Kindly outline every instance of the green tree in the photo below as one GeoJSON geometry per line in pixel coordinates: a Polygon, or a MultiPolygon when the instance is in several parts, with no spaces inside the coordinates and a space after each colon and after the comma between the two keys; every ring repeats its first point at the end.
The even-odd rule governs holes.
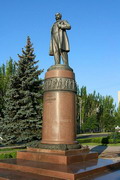
{"type": "Polygon", "coordinates": [[[7,61],[5,74],[7,79],[8,81],[10,77],[10,76],[14,74],[15,74],[16,70],[16,64],[11,57],[10,57],[9,61],[7,61]]]}
{"type": "Polygon", "coordinates": [[[107,96],[103,98],[102,106],[103,110],[101,117],[101,127],[102,131],[112,131],[115,126],[115,106],[113,102],[114,102],[113,98],[111,96],[107,96]]]}
{"type": "Polygon", "coordinates": [[[40,139],[41,130],[42,112],[42,100],[39,100],[43,98],[42,97],[43,88],[42,81],[39,77],[39,75],[44,71],[42,70],[38,70],[38,66],[36,65],[39,61],[35,61],[34,48],[33,50],[32,46],[29,36],[27,39],[27,46],[26,44],[25,49],[26,50],[22,49],[22,55],[18,55],[20,59],[17,64],[17,66],[16,73],[11,77],[5,100],[6,101],[5,106],[3,127],[2,134],[3,137],[6,141],[8,144],[15,143],[28,142],[33,140],[40,139]]]}
{"type": "MultiPolygon", "coordinates": [[[[79,129],[78,133],[82,132],[96,132],[107,131],[111,131],[115,125],[115,124],[117,120],[115,119],[115,105],[112,97],[110,96],[105,96],[107,97],[101,96],[98,92],[98,95],[95,90],[93,93],[88,94],[87,91],[86,87],[82,87],[79,91],[78,89],[77,98],[77,129],[79,129]]],[[[118,117],[117,119],[119,120],[119,118],[118,114],[120,114],[116,112],[117,115],[118,117]]]]}
{"type": "Polygon", "coordinates": [[[120,105],[119,103],[117,110],[115,112],[115,126],[119,126],[120,128],[120,105]]]}
{"type": "Polygon", "coordinates": [[[77,89],[77,133],[80,133],[81,131],[81,129],[85,119],[86,119],[86,104],[87,94],[87,90],[85,86],[83,86],[83,87],[79,89],[79,86],[77,89]]]}
{"type": "Polygon", "coordinates": [[[13,75],[15,72],[15,61],[14,63],[12,58],[10,58],[6,65],[3,64],[0,68],[0,117],[3,118],[4,101],[4,99],[6,92],[9,80],[11,75],[13,75]]]}
{"type": "Polygon", "coordinates": [[[85,123],[82,124],[82,128],[83,132],[95,132],[98,126],[98,124],[97,119],[95,114],[93,115],[92,115],[88,117],[87,118],[85,122],[85,123]]]}
{"type": "Polygon", "coordinates": [[[98,131],[98,125],[97,116],[98,100],[98,94],[97,96],[95,90],[94,92],[87,95],[86,94],[86,98],[84,98],[84,116],[83,120],[82,129],[84,131],[91,132],[98,131]]]}
{"type": "Polygon", "coordinates": [[[5,92],[5,65],[3,64],[0,68],[0,121],[3,116],[2,109],[3,111],[4,103],[4,97],[3,99],[5,92]]]}

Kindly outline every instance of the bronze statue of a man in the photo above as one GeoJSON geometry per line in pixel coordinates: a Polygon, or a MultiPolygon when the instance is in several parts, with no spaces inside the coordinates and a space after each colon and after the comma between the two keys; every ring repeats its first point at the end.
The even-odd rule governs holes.
{"type": "Polygon", "coordinates": [[[70,24],[65,20],[61,20],[62,16],[60,13],[56,13],[58,14],[55,14],[56,21],[53,25],[51,31],[51,35],[50,50],[49,55],[54,56],[55,61],[55,65],[60,64],[60,57],[62,57],[63,63],[68,66],[68,54],[67,54],[70,50],[69,43],[67,35],[66,30],[70,30],[71,28],[70,24]]]}

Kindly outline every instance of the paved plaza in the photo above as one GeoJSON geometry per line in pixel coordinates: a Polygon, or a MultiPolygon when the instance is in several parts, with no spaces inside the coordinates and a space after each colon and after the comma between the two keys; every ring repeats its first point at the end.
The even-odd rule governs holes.
{"type": "Polygon", "coordinates": [[[88,147],[92,150],[90,151],[94,151],[98,152],[99,155],[100,156],[98,157],[111,159],[120,160],[120,146],[105,146],[99,145],[97,146],[90,146],[88,147]]]}

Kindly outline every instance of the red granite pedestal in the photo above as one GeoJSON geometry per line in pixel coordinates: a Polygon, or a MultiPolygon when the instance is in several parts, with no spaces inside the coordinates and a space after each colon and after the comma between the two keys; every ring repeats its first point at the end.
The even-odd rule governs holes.
{"type": "Polygon", "coordinates": [[[43,122],[42,135],[42,139],[41,143],[44,144],[75,144],[76,142],[76,91],[76,86],[75,77],[74,73],[71,68],[66,67],[66,66],[59,65],[57,66],[53,66],[50,70],[49,69],[45,75],[44,93],[43,112],[43,122]]]}
{"type": "Polygon", "coordinates": [[[0,180],[27,180],[25,179],[34,180],[59,180],[57,179],[76,180],[81,179],[86,180],[95,179],[99,176],[104,180],[104,174],[107,170],[107,174],[111,173],[111,171],[115,169],[120,168],[120,162],[116,162],[111,160],[98,159],[98,153],[94,152],[90,152],[88,147],[83,147],[77,143],[76,138],[76,89],[75,76],[71,68],[63,65],[59,65],[55,66],[52,66],[47,72],[45,76],[44,89],[44,98],[43,119],[42,140],[39,148],[29,148],[25,151],[21,151],[17,153],[17,159],[0,160],[0,180]]]}

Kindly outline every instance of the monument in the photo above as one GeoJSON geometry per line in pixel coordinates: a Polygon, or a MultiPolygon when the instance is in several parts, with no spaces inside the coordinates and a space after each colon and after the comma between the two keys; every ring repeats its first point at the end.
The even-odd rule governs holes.
{"type": "Polygon", "coordinates": [[[44,87],[44,98],[43,119],[42,140],[41,144],[53,144],[55,145],[51,148],[56,148],[61,144],[61,148],[80,148],[80,147],[76,142],[76,134],[75,130],[76,126],[76,88],[75,75],[73,71],[69,66],[68,59],[68,52],[70,51],[69,42],[66,31],[67,30],[71,29],[71,28],[70,24],[66,21],[65,20],[61,20],[62,16],[60,13],[56,13],[58,14],[55,14],[56,21],[53,25],[51,29],[51,35],[50,50],[49,54],[53,56],[54,56],[55,64],[49,68],[45,76],[44,87]],[[61,57],[63,61],[63,64],[61,64],[61,57]]]}
{"type": "MultiPolygon", "coordinates": [[[[70,51],[69,42],[66,31],[71,29],[70,24],[66,20],[62,20],[62,16],[59,12],[55,15],[56,21],[53,25],[51,30],[50,55],[54,56],[55,64],[48,69],[45,75],[44,86],[43,120],[42,140],[37,148],[33,147],[28,147],[26,151],[21,151],[17,153],[17,159],[4,160],[0,160],[0,179],[19,179],[50,180],[67,179],[71,180],[86,179],[97,179],[98,175],[100,180],[106,180],[106,170],[107,172],[107,180],[111,175],[111,171],[120,167],[120,162],[116,162],[113,160],[98,159],[98,153],[94,152],[90,152],[89,148],[81,146],[76,140],[76,86],[75,75],[71,67],[69,66],[68,53],[70,51]],[[61,59],[64,62],[61,65],[61,59]]],[[[114,175],[117,177],[117,173],[114,175]]]]}

